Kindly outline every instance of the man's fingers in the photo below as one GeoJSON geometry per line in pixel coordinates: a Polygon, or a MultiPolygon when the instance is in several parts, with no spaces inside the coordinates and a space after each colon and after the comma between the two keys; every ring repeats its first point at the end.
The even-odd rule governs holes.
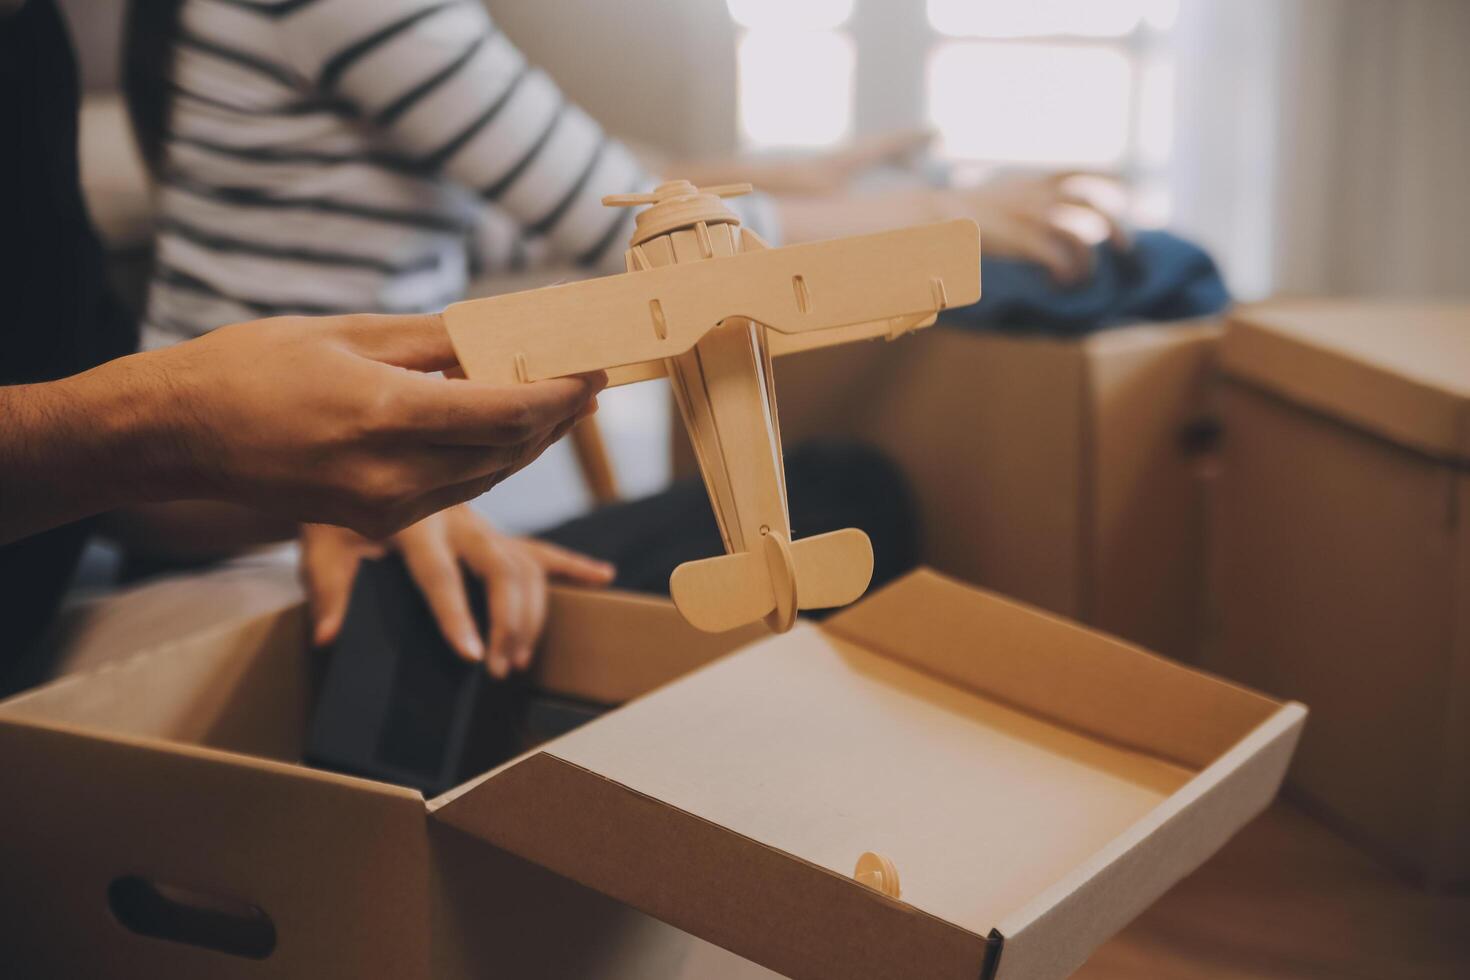
{"type": "MultiPolygon", "coordinates": [[[[486,458],[493,460],[494,465],[483,474],[458,482],[437,481],[442,485],[435,485],[419,494],[406,514],[405,523],[412,523],[452,506],[472,500],[484,494],[526,466],[569,431],[575,420],[568,419],[541,438],[539,442],[503,450],[501,454],[490,452],[486,458]]],[[[474,464],[474,468],[480,468],[482,464],[474,464]]],[[[444,465],[441,459],[436,465],[444,465]]],[[[422,463],[426,468],[432,464],[422,463]]]]}
{"type": "Polygon", "coordinates": [[[511,464],[499,472],[497,479],[497,483],[514,475],[540,457],[548,448],[567,434],[581,417],[575,416],[560,423],[548,433],[542,436],[539,441],[518,447],[513,454],[514,458],[511,464]]]}
{"type": "Polygon", "coordinates": [[[363,356],[388,364],[421,372],[442,371],[457,368],[458,362],[441,315],[435,313],[395,315],[365,314],[337,317],[338,327],[352,349],[363,356]]]}
{"type": "Polygon", "coordinates": [[[326,536],[317,536],[314,540],[309,535],[303,539],[300,571],[307,593],[313,624],[313,643],[317,646],[324,646],[334,642],[340,632],[347,608],[360,557],[354,550],[339,546],[326,536]]]}
{"type": "Polygon", "coordinates": [[[403,430],[437,444],[477,446],[505,445],[524,442],[574,416],[607,384],[606,373],[600,372],[519,385],[499,386],[423,375],[402,386],[405,393],[403,430]]]}
{"type": "Polygon", "coordinates": [[[527,548],[547,574],[582,584],[595,585],[608,585],[616,578],[616,569],[613,564],[546,542],[532,539],[525,542],[527,548]]]}
{"type": "Polygon", "coordinates": [[[426,599],[445,638],[461,657],[478,662],[484,655],[484,648],[469,606],[464,578],[455,555],[447,539],[440,534],[417,534],[401,543],[400,549],[407,568],[426,599]]]}

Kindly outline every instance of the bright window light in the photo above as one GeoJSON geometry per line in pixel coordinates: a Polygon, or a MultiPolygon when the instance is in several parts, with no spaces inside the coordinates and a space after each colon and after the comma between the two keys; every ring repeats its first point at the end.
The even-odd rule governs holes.
{"type": "Polygon", "coordinates": [[[844,24],[853,12],[854,0],[727,0],[728,11],[738,24],[753,29],[812,30],[832,30],[844,24]]]}
{"type": "Polygon", "coordinates": [[[1117,37],[1129,34],[1136,29],[1145,15],[1151,13],[1161,0],[1007,0],[927,0],[928,20],[937,31],[956,37],[984,37],[999,38],[1057,36],[1117,37]]]}
{"type": "Polygon", "coordinates": [[[941,136],[941,152],[949,158],[1032,164],[1110,167],[1121,163],[1127,150],[1133,74],[1129,58],[1109,47],[1049,43],[968,41],[940,43],[930,54],[927,75],[930,119],[941,136]]]}
{"type": "Polygon", "coordinates": [[[1138,130],[1138,150],[1141,161],[1145,167],[1160,168],[1167,166],[1172,152],[1174,121],[1175,70],[1171,60],[1163,57],[1154,57],[1144,62],[1139,73],[1138,130]]]}
{"type": "Polygon", "coordinates": [[[1145,19],[1149,27],[1156,31],[1165,32],[1173,28],[1179,12],[1179,0],[1150,0],[1146,5],[1145,19]]]}
{"type": "Polygon", "coordinates": [[[755,148],[828,146],[844,139],[849,134],[853,110],[855,54],[852,41],[845,33],[819,31],[751,30],[740,40],[738,54],[740,126],[746,145],[755,148]]]}

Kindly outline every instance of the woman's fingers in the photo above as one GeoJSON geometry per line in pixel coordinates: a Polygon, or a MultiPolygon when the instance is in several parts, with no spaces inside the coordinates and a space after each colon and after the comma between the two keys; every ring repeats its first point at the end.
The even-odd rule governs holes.
{"type": "Polygon", "coordinates": [[[510,673],[513,652],[526,626],[524,604],[522,596],[524,571],[517,566],[508,551],[509,541],[496,533],[477,515],[464,511],[456,511],[465,518],[458,526],[455,535],[455,547],[465,562],[483,580],[486,590],[490,621],[485,660],[486,669],[493,677],[504,678],[510,673]]]}
{"type": "Polygon", "coordinates": [[[613,564],[543,541],[529,539],[524,542],[524,546],[547,574],[582,584],[595,585],[608,585],[616,578],[616,569],[613,564]]]}
{"type": "Polygon", "coordinates": [[[493,677],[503,679],[508,676],[512,667],[514,652],[519,646],[528,627],[523,572],[511,561],[497,560],[495,571],[488,582],[490,613],[490,632],[486,666],[493,677]]]}
{"type": "Polygon", "coordinates": [[[523,591],[524,627],[518,638],[518,642],[510,652],[511,663],[514,669],[522,671],[528,668],[533,658],[535,646],[545,626],[548,605],[546,573],[533,557],[517,542],[515,546],[517,562],[521,569],[521,579],[523,591]]]}
{"type": "Polygon", "coordinates": [[[1052,223],[1048,229],[1066,255],[1069,269],[1069,278],[1063,281],[1075,282],[1085,278],[1091,274],[1093,259],[1092,247],[1084,239],[1069,229],[1052,223]]]}
{"type": "Polygon", "coordinates": [[[306,529],[302,534],[300,572],[307,594],[313,625],[313,644],[323,646],[333,643],[339,634],[347,609],[353,584],[362,553],[346,544],[342,536],[353,533],[339,528],[319,527],[306,529]]]}
{"type": "Polygon", "coordinates": [[[1104,222],[1108,240],[1117,248],[1126,250],[1130,245],[1130,239],[1122,225],[1111,211],[1085,195],[1064,190],[1058,197],[1058,203],[1071,207],[1081,209],[1093,215],[1104,222]]]}
{"type": "Polygon", "coordinates": [[[480,661],[486,653],[469,605],[464,578],[457,557],[446,532],[440,526],[411,528],[400,536],[399,548],[409,572],[426,599],[445,638],[460,656],[468,660],[480,661]]]}

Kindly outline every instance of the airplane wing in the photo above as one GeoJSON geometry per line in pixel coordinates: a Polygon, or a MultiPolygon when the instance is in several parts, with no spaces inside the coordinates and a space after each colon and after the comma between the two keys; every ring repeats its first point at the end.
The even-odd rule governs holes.
{"type": "Polygon", "coordinates": [[[471,378],[508,384],[607,369],[614,384],[659,376],[662,359],[684,353],[720,321],[733,316],[746,316],[790,337],[807,334],[828,344],[913,329],[945,307],[966,305],[979,299],[979,234],[973,221],[963,219],[869,235],[761,250],[458,303],[447,308],[443,315],[461,365],[471,378]]]}

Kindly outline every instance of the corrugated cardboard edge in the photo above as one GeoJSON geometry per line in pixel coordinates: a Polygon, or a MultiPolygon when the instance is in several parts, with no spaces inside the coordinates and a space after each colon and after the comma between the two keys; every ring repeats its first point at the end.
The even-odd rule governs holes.
{"type": "Polygon", "coordinates": [[[1302,704],[1288,703],[1151,813],[1086,863],[997,926],[1005,941],[996,975],[997,980],[1064,977],[1079,967],[1097,947],[1218,850],[1233,834],[1266,808],[1277,793],[1308,714],[1302,704]]]}
{"type": "Polygon", "coordinates": [[[1270,306],[1248,307],[1233,314],[1221,346],[1221,364],[1225,374],[1238,381],[1270,392],[1304,407],[1333,416],[1376,435],[1440,459],[1462,462],[1470,458],[1470,406],[1458,397],[1435,386],[1380,365],[1369,364],[1299,336],[1274,330],[1269,322],[1270,306]]]}
{"type": "Polygon", "coordinates": [[[445,803],[434,815],[438,820],[632,906],[667,923],[791,977],[826,976],[873,978],[904,976],[974,980],[985,975],[998,944],[875,892],[848,879],[645,795],[543,751],[529,757],[469,792],[445,803]],[[831,928],[815,933],[802,928],[816,908],[831,928]]]}

